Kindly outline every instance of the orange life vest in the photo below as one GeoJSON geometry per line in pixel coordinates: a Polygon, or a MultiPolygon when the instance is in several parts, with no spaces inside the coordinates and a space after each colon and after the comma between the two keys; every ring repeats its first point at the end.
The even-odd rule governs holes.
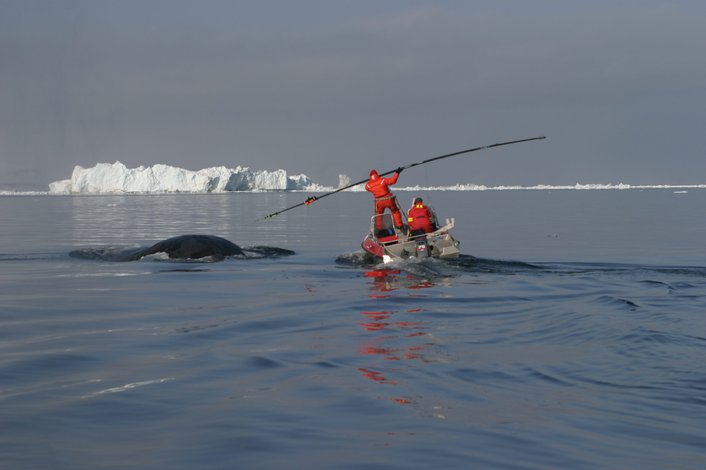
{"type": "Polygon", "coordinates": [[[410,231],[417,230],[422,230],[426,233],[433,232],[435,229],[433,220],[434,218],[433,214],[427,206],[422,203],[412,205],[408,212],[408,219],[407,219],[410,231]]]}

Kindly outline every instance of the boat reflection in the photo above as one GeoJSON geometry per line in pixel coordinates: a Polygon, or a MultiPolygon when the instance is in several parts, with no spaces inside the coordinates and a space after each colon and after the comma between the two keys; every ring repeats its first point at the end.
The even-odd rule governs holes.
{"type": "MultiPolygon", "coordinates": [[[[404,362],[425,363],[438,362],[428,356],[428,350],[435,345],[435,341],[429,331],[429,321],[414,318],[425,311],[422,307],[401,310],[373,310],[360,312],[363,320],[358,323],[366,333],[366,339],[359,347],[360,354],[380,358],[379,366],[358,368],[363,377],[379,384],[399,386],[398,379],[391,377],[405,368],[415,367],[404,362]]],[[[403,273],[395,269],[375,269],[364,273],[365,277],[370,279],[371,292],[368,297],[375,299],[388,299],[394,291],[409,290],[407,297],[421,297],[417,290],[434,286],[432,281],[403,273]]],[[[390,400],[399,404],[412,404],[415,402],[409,397],[392,396],[390,400]]]]}
{"type": "Polygon", "coordinates": [[[390,292],[404,288],[414,290],[432,287],[434,283],[426,278],[422,278],[409,274],[402,275],[402,270],[381,268],[364,272],[363,276],[372,279],[371,287],[373,292],[368,296],[372,298],[385,298],[390,297],[390,292]]]}

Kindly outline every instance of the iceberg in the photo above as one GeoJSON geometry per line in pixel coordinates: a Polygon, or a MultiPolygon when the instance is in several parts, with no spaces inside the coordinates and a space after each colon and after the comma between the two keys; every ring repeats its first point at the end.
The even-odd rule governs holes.
{"type": "Polygon", "coordinates": [[[128,168],[117,160],[115,163],[99,163],[90,168],[75,166],[70,179],[52,182],[49,186],[49,194],[105,194],[128,193],[212,193],[236,191],[319,190],[321,186],[314,184],[309,177],[304,174],[289,176],[285,170],[279,169],[274,171],[252,170],[246,167],[227,168],[223,166],[207,168],[196,171],[160,164],[146,167],[128,168]]]}

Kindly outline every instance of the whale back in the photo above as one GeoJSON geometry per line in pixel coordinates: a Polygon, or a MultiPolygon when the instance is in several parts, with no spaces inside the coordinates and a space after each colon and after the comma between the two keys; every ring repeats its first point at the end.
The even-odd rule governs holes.
{"type": "Polygon", "coordinates": [[[140,250],[131,257],[134,259],[139,259],[145,256],[157,253],[166,253],[170,259],[199,259],[210,257],[216,260],[221,260],[229,256],[243,255],[243,250],[237,245],[224,238],[212,235],[182,235],[161,241],[146,249],[140,250]]]}

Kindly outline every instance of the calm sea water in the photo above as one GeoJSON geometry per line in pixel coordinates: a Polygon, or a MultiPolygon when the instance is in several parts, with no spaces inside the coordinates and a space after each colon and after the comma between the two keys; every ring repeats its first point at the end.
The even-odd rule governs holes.
{"type": "MultiPolygon", "coordinates": [[[[677,194],[671,191],[579,191],[435,192],[424,194],[443,217],[454,216],[464,257],[456,262],[410,262],[386,268],[357,265],[355,255],[369,220],[371,201],[366,193],[344,193],[263,221],[261,216],[304,200],[302,193],[71,197],[0,197],[0,467],[13,469],[234,468],[704,468],[706,462],[706,190],[677,194]],[[68,257],[74,249],[146,246],[158,240],[190,232],[224,236],[242,246],[267,244],[297,251],[294,257],[199,263],[153,261],[112,262],[68,257]]],[[[406,207],[416,194],[398,193],[406,207]]]]}

